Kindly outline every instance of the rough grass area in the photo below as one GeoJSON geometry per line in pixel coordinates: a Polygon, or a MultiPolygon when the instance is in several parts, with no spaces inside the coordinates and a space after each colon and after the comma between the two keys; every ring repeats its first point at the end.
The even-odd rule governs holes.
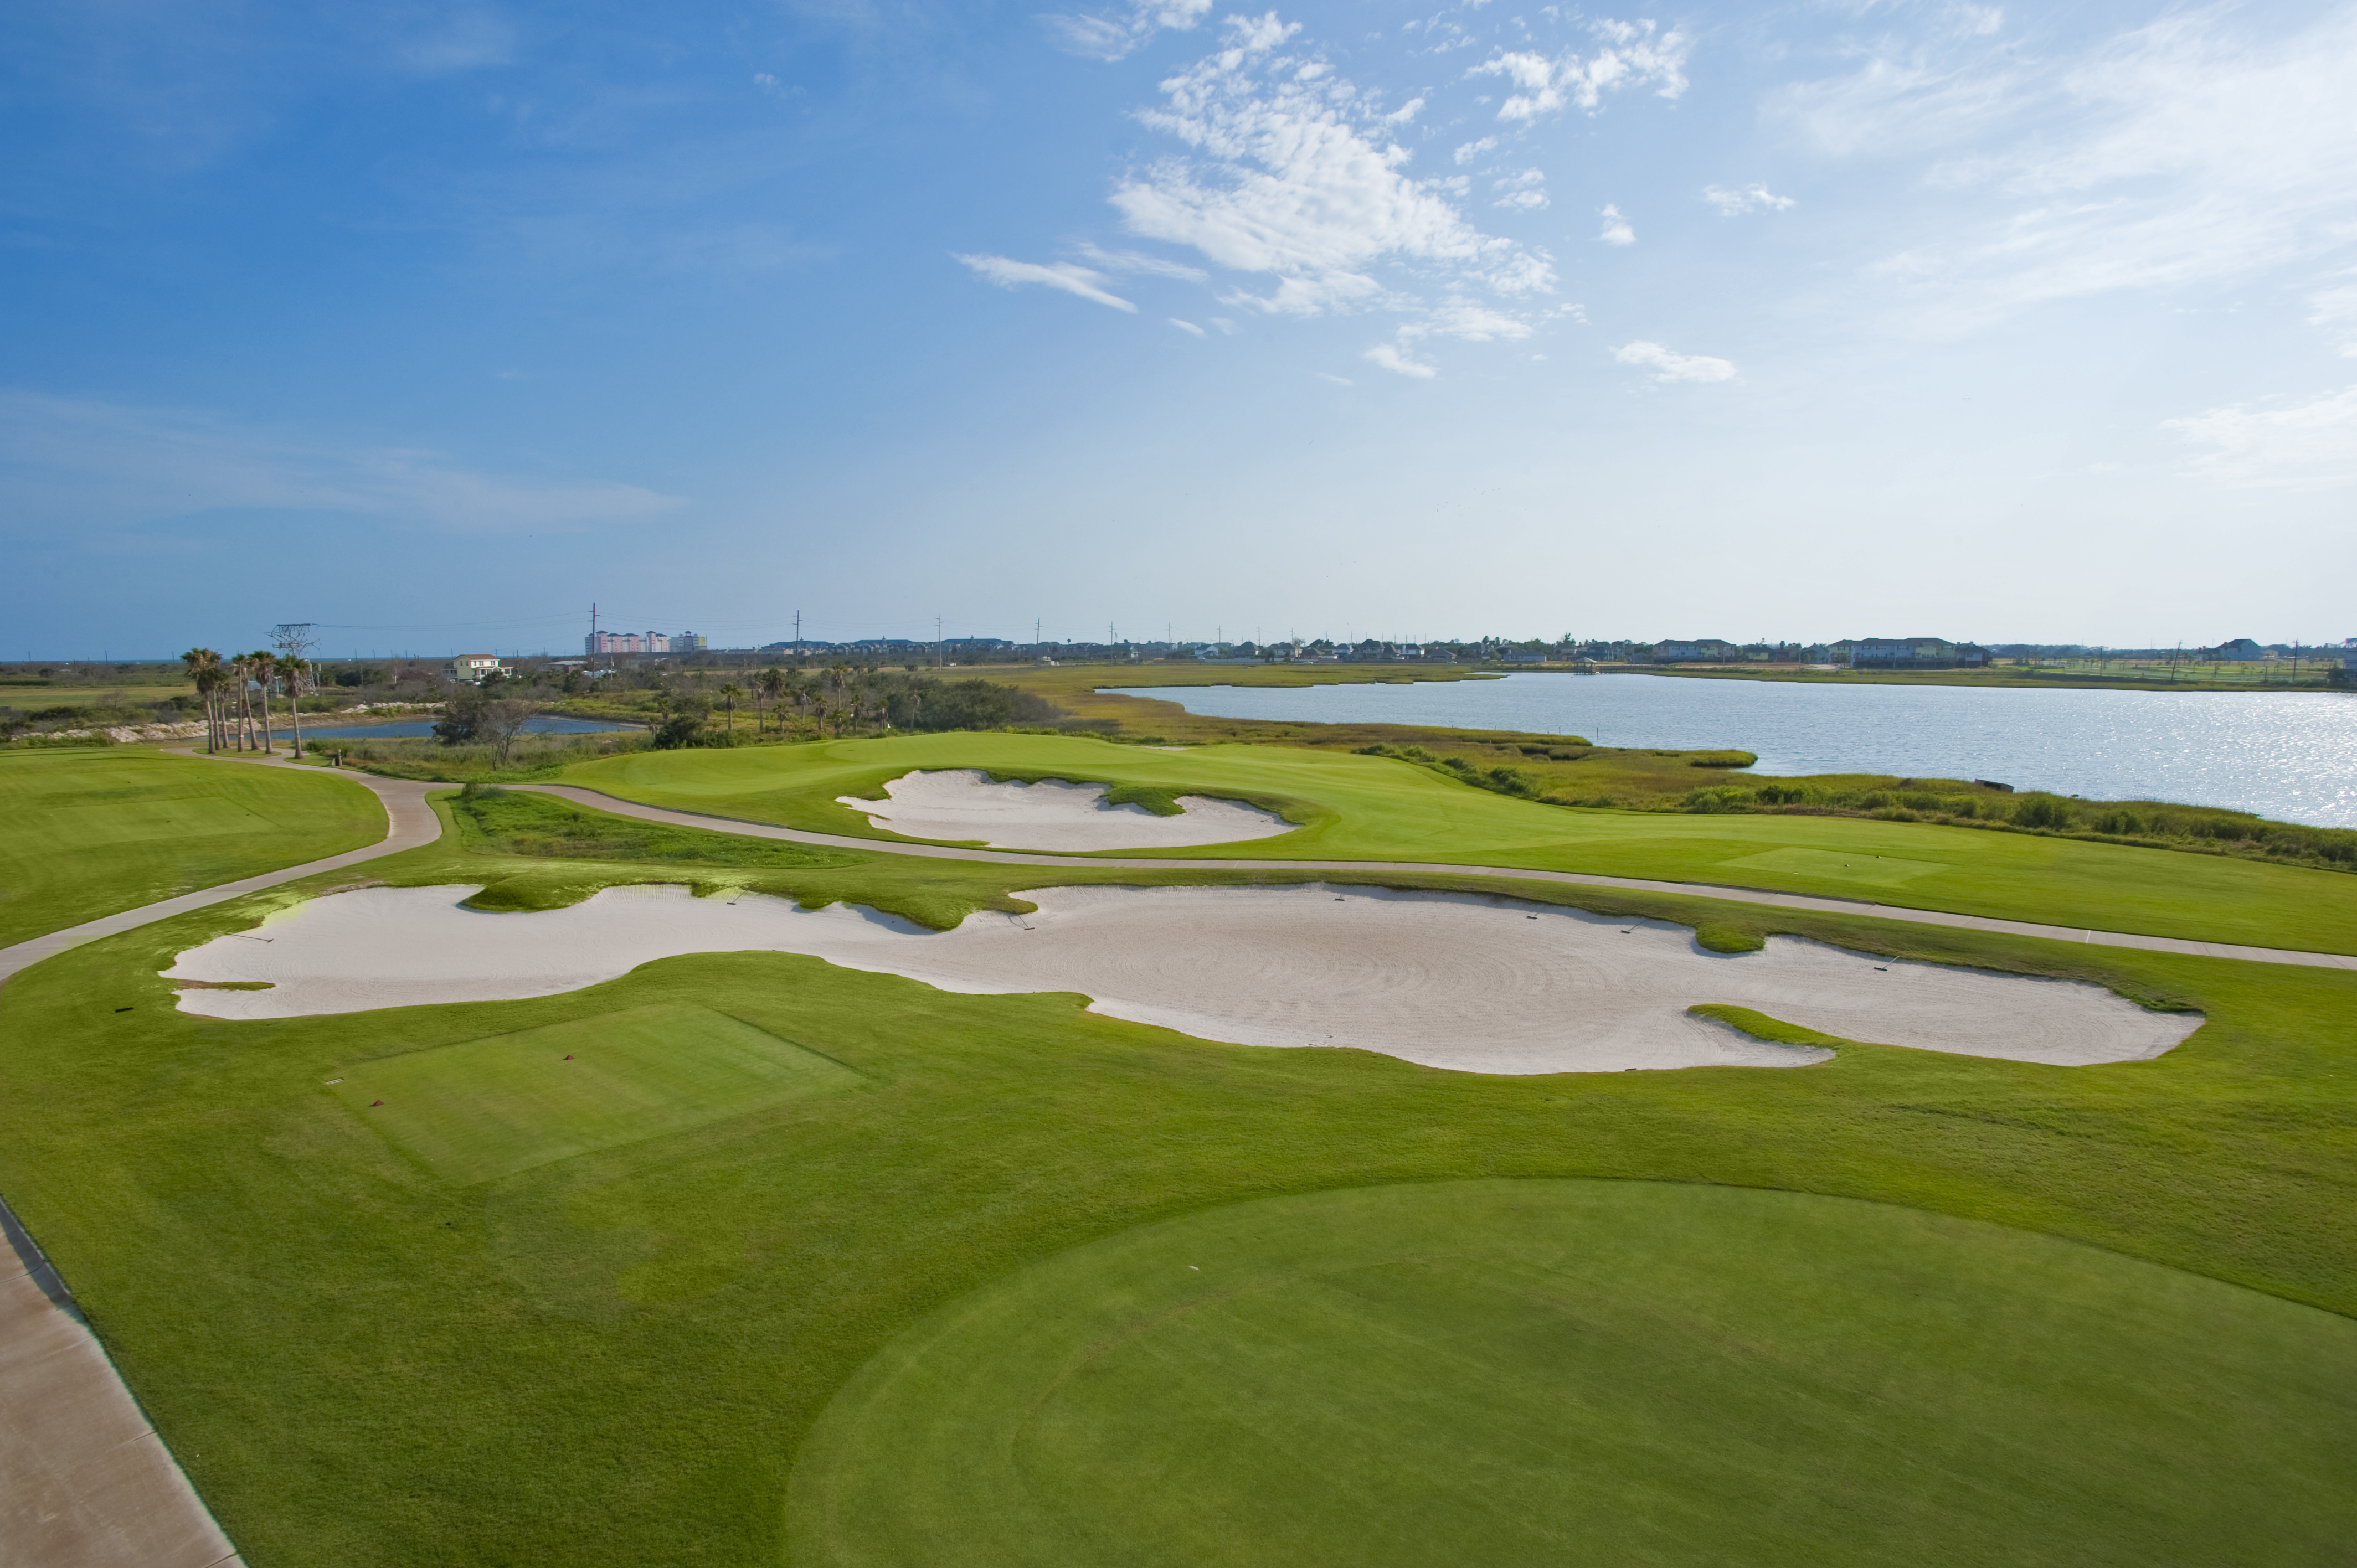
{"type": "Polygon", "coordinates": [[[0,946],[174,896],[371,844],[385,834],[385,812],[371,794],[348,781],[120,746],[0,753],[0,946]]]}
{"type": "Polygon", "coordinates": [[[1688,1007],[1687,1013],[1718,1021],[1752,1038],[1781,1045],[1824,1048],[1836,1048],[1857,1046],[1855,1042],[1781,1021],[1752,1009],[1729,1004],[1706,1004],[1688,1007]]]}
{"type": "Polygon", "coordinates": [[[1704,1563],[1825,1565],[2329,1562],[2357,1526],[2357,1321],[2189,1274],[1999,1226],[1822,1197],[1642,1182],[1480,1181],[1372,1187],[1258,1200],[1139,1228],[1054,1257],[956,1302],[893,1343],[835,1398],[795,1468],[788,1515],[794,1563],[1050,1567],[1112,1561],[1149,1568],[1227,1564],[1704,1563]]]}
{"type": "Polygon", "coordinates": [[[1355,860],[1488,865],[1767,888],[2061,925],[2335,952],[2357,951],[2357,877],[2306,868],[1922,822],[1817,816],[1707,815],[1569,810],[1518,800],[1414,760],[1286,746],[1208,746],[1173,753],[1083,737],[973,733],[618,757],[569,769],[565,780],[648,804],[861,837],[887,836],[835,797],[877,798],[884,781],[915,768],[981,768],[997,777],[1052,777],[1222,796],[1275,811],[1299,827],[1275,838],[1189,849],[1121,853],[1181,860],[1355,860]]]}

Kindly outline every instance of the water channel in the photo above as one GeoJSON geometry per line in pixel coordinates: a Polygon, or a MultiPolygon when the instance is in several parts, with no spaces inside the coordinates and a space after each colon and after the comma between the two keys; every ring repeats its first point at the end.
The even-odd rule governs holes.
{"type": "Polygon", "coordinates": [[[1197,714],[1250,720],[1391,724],[1579,735],[1600,746],[1748,749],[1760,757],[1753,774],[1881,773],[1905,777],[1982,779],[2093,799],[2166,800],[2225,807],[2314,825],[2357,828],[2357,693],[2225,692],[2180,693],[1780,682],[1619,674],[1516,673],[1499,679],[1404,684],[1335,684],[1307,687],[1107,687],[1109,691],[1176,703],[1197,714]]]}

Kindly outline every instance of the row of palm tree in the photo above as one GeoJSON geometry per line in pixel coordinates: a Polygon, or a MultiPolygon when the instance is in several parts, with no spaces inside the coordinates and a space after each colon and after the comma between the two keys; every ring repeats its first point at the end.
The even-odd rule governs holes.
{"type": "Polygon", "coordinates": [[[226,657],[209,648],[193,648],[181,655],[205,707],[208,751],[255,749],[267,754],[274,749],[270,705],[271,683],[277,679],[285,682],[294,752],[300,754],[299,698],[315,682],[311,662],[264,650],[226,657]]]}

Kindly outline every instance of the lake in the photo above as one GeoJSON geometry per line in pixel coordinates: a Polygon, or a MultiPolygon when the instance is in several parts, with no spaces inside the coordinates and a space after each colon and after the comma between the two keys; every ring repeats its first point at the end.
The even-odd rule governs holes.
{"type": "MultiPolygon", "coordinates": [[[[307,724],[303,727],[303,738],[413,738],[433,735],[435,721],[431,717],[370,725],[317,728],[307,724]]],[[[641,726],[548,714],[536,714],[525,722],[524,734],[564,735],[623,732],[641,726]]]]}
{"type": "Polygon", "coordinates": [[[2168,800],[2224,807],[2314,825],[2357,828],[2357,695],[2319,693],[2172,693],[1777,682],[1616,674],[1590,676],[1524,673],[1501,679],[1397,685],[1341,684],[1308,687],[1107,687],[1108,691],[1178,703],[1195,714],[1252,720],[1391,724],[1579,735],[1600,746],[1743,749],[1760,756],[1753,774],[1878,773],[1908,777],[1982,779],[2093,799],[2168,800]]]}

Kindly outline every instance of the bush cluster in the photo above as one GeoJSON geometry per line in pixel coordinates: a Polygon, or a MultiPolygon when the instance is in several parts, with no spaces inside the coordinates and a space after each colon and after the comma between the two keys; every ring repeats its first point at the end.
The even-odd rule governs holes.
{"type": "Polygon", "coordinates": [[[1869,815],[1888,820],[1929,822],[2133,842],[2160,847],[2206,849],[2357,870],[2357,832],[2281,823],[2226,810],[2143,802],[2089,802],[2045,792],[2016,794],[1921,789],[1827,789],[1803,780],[1764,780],[1755,786],[1720,785],[1692,789],[1678,800],[1677,809],[1695,813],[1775,811],[1869,815]]]}

